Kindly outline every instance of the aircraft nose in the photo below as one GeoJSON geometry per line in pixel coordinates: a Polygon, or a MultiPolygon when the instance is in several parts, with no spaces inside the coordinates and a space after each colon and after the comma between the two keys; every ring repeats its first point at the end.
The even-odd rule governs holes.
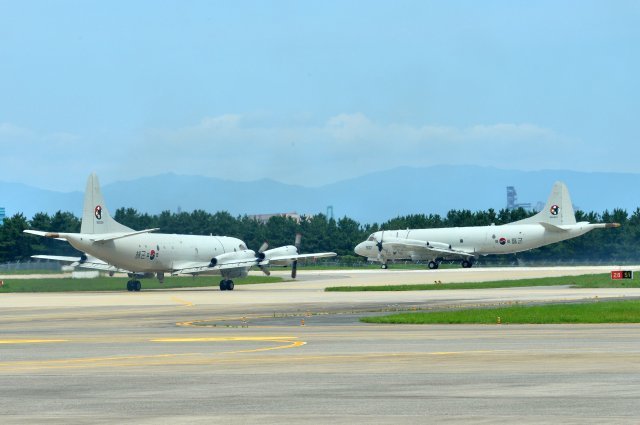
{"type": "Polygon", "coordinates": [[[354,252],[359,255],[364,256],[366,256],[365,250],[366,252],[365,243],[366,242],[361,242],[354,248],[354,252]]]}

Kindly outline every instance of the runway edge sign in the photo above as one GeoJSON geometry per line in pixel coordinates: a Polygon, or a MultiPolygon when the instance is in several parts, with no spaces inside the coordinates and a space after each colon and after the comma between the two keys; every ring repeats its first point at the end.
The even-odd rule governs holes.
{"type": "Polygon", "coordinates": [[[611,274],[611,279],[614,280],[629,279],[633,279],[633,271],[627,270],[625,271],[612,271],[611,274]]]}

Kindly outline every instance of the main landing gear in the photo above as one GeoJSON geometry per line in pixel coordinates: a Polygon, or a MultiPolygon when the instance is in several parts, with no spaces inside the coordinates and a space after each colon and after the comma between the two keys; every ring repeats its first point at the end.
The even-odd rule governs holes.
{"type": "Polygon", "coordinates": [[[467,260],[463,260],[461,264],[463,268],[471,268],[473,264],[472,262],[467,260]]]}
{"type": "Polygon", "coordinates": [[[141,282],[137,280],[129,280],[127,283],[127,290],[131,292],[132,291],[134,291],[139,292],[141,289],[141,282]]]}
{"type": "Polygon", "coordinates": [[[440,263],[435,261],[429,261],[428,264],[428,268],[431,270],[438,269],[440,263]]]}
{"type": "Polygon", "coordinates": [[[219,287],[221,291],[228,290],[233,290],[234,288],[234,284],[232,280],[228,280],[224,279],[225,280],[221,280],[220,283],[219,287]]]}

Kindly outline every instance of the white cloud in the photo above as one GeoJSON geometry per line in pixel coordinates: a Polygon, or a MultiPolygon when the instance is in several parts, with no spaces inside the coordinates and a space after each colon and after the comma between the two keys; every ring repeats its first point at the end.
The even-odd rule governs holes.
{"type": "Polygon", "coordinates": [[[10,139],[32,137],[33,133],[31,130],[17,126],[7,122],[2,122],[0,125],[0,142],[5,141],[9,141],[10,139]]]}
{"type": "Polygon", "coordinates": [[[548,161],[554,157],[544,153],[553,148],[555,156],[559,153],[556,144],[562,139],[565,150],[572,144],[570,139],[557,134],[553,130],[527,123],[482,124],[466,128],[432,125],[414,126],[403,123],[382,124],[374,121],[362,113],[342,113],[329,118],[321,125],[268,126],[236,114],[229,114],[203,118],[198,124],[179,129],[157,130],[148,133],[144,145],[153,144],[153,150],[140,147],[154,164],[169,160],[174,171],[248,180],[267,177],[290,183],[321,184],[397,166],[425,166],[443,163],[464,163],[524,169],[552,168],[558,165],[548,161]]]}
{"type": "Polygon", "coordinates": [[[213,130],[226,129],[237,128],[241,120],[241,116],[236,114],[225,114],[225,115],[214,117],[206,117],[202,119],[199,125],[195,127],[195,129],[204,130],[213,130]]]}
{"type": "MultiPolygon", "coordinates": [[[[16,140],[19,134],[26,143],[3,144],[6,157],[27,158],[32,172],[22,180],[36,185],[61,188],[73,181],[83,182],[89,171],[99,171],[105,182],[169,172],[204,175],[237,180],[269,178],[292,184],[319,185],[399,166],[426,166],[440,164],[470,164],[527,170],[544,168],[587,169],[592,165],[594,150],[584,155],[579,148],[580,142],[557,133],[550,129],[528,123],[480,124],[466,128],[432,125],[415,126],[404,123],[379,123],[362,113],[336,114],[319,124],[300,123],[275,125],[273,120],[253,119],[234,114],[205,117],[192,125],[176,129],[152,129],[139,134],[103,135],[96,137],[81,137],[70,132],[54,132],[42,134],[5,123],[0,125],[0,140],[16,140]],[[37,177],[38,171],[49,175],[37,177]],[[38,178],[45,183],[34,183],[38,178]]],[[[4,171],[16,175],[25,174],[24,161],[13,161],[4,171]]]]}

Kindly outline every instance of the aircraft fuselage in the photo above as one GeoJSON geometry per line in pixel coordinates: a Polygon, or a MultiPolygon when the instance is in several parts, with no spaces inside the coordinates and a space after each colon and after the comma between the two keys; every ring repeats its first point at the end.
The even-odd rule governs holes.
{"type": "Polygon", "coordinates": [[[146,233],[101,242],[94,240],[98,237],[108,237],[113,235],[107,234],[64,234],[66,240],[77,249],[109,263],[119,268],[144,273],[170,272],[180,265],[191,262],[206,262],[222,254],[245,251],[249,256],[253,251],[247,249],[243,241],[234,237],[146,233]]]}
{"type": "Polygon", "coordinates": [[[427,229],[414,229],[386,231],[379,231],[370,236],[368,240],[361,243],[355,248],[355,252],[372,260],[378,260],[378,241],[383,241],[383,249],[380,254],[387,260],[402,260],[423,261],[434,260],[438,255],[430,255],[410,247],[398,247],[396,243],[393,248],[385,247],[385,243],[400,242],[407,240],[427,242],[448,246],[452,249],[468,253],[473,256],[515,253],[532,249],[579,236],[595,228],[605,225],[584,222],[571,225],[559,226],[562,230],[549,230],[540,224],[500,225],[427,229]]]}

